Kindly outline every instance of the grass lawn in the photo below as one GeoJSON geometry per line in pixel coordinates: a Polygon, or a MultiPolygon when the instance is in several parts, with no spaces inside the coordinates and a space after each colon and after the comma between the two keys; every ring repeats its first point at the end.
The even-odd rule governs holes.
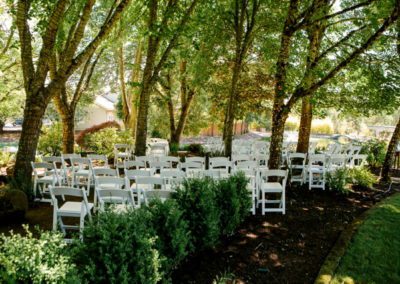
{"type": "Polygon", "coordinates": [[[339,265],[339,266],[331,283],[400,283],[400,193],[387,199],[377,207],[371,210],[368,216],[355,235],[339,265]]]}

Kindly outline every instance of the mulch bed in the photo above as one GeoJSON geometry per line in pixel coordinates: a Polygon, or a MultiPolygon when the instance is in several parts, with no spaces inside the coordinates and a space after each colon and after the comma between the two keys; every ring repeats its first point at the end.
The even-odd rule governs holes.
{"type": "MultiPolygon", "coordinates": [[[[287,214],[270,213],[264,216],[258,214],[254,216],[249,216],[236,234],[226,239],[214,250],[208,250],[192,256],[175,271],[172,276],[173,283],[212,283],[219,275],[233,275],[237,283],[313,283],[322,264],[344,228],[363,212],[388,195],[400,190],[400,179],[396,178],[389,193],[387,184],[377,184],[375,190],[355,191],[346,196],[342,196],[333,192],[298,188],[287,189],[287,214]]],[[[50,230],[52,222],[52,208],[49,204],[37,203],[29,210],[23,223],[28,223],[31,227],[37,225],[42,229],[50,230]]],[[[0,233],[7,233],[11,228],[15,232],[23,232],[20,220],[10,220],[0,224],[0,233]]],[[[400,177],[400,171],[396,171],[395,176],[400,177]]]]}
{"type": "Polygon", "coordinates": [[[225,240],[215,250],[208,250],[188,258],[188,261],[175,271],[172,277],[174,283],[211,283],[218,277],[222,275],[233,275],[237,283],[313,283],[325,259],[344,228],[363,212],[388,195],[400,190],[400,183],[397,178],[397,182],[393,183],[390,192],[386,192],[389,186],[385,184],[377,184],[375,190],[361,191],[356,191],[346,196],[341,196],[331,192],[297,188],[289,189],[287,193],[287,211],[285,215],[271,213],[264,216],[259,214],[248,218],[236,234],[225,240]]]}

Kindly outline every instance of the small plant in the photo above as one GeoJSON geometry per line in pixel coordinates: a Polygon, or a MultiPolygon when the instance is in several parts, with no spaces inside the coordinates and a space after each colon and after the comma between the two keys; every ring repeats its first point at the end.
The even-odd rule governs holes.
{"type": "Polygon", "coordinates": [[[90,283],[158,283],[162,278],[160,256],[156,248],[157,237],[151,225],[151,215],[149,211],[142,209],[138,209],[119,214],[111,211],[99,214],[94,221],[86,226],[83,233],[84,242],[76,242],[73,249],[75,262],[85,282],[90,283]]]}
{"type": "Polygon", "coordinates": [[[26,236],[22,236],[11,232],[11,236],[0,235],[0,279],[2,283],[80,283],[76,273],[76,268],[67,252],[66,244],[61,234],[43,231],[39,233],[39,238],[33,237],[27,226],[23,226],[26,232],[26,236]]]}
{"type": "Polygon", "coordinates": [[[248,180],[243,173],[239,173],[232,176],[227,179],[219,181],[216,185],[217,189],[217,202],[220,209],[221,215],[220,226],[222,230],[222,234],[227,235],[232,234],[237,227],[243,222],[245,217],[249,214],[251,206],[251,196],[249,191],[247,188],[247,184],[248,180]]]}
{"type": "Polygon", "coordinates": [[[219,275],[213,280],[212,284],[234,284],[236,283],[235,279],[235,275],[231,272],[227,271],[225,271],[219,275]]]}
{"type": "Polygon", "coordinates": [[[15,158],[15,154],[4,151],[0,151],[0,167],[7,167],[14,163],[15,158]]]}
{"type": "Polygon", "coordinates": [[[56,123],[52,125],[43,129],[39,139],[38,146],[38,151],[42,153],[43,155],[58,156],[61,154],[62,148],[62,127],[61,123],[56,123]]]}
{"type": "Polygon", "coordinates": [[[185,218],[188,222],[192,233],[192,242],[195,250],[200,250],[212,247],[218,243],[220,235],[220,216],[221,214],[217,202],[217,194],[215,188],[215,182],[209,178],[203,179],[186,179],[173,195],[173,197],[183,212],[185,218]]]}
{"type": "Polygon", "coordinates": [[[349,177],[349,173],[348,169],[344,168],[339,168],[332,172],[328,172],[326,177],[327,183],[327,188],[332,191],[337,191],[342,194],[348,194],[350,190],[347,184],[349,177]]]}
{"type": "Polygon", "coordinates": [[[167,200],[164,202],[156,199],[150,203],[147,209],[151,214],[151,223],[158,237],[155,244],[157,249],[162,257],[162,270],[167,274],[171,272],[188,254],[190,251],[190,239],[191,237],[188,222],[184,219],[183,212],[179,207],[176,201],[172,199],[167,200]]]}
{"type": "Polygon", "coordinates": [[[170,148],[170,152],[174,154],[176,154],[179,150],[179,144],[177,143],[170,143],[170,147],[168,148],[170,148]]]}
{"type": "Polygon", "coordinates": [[[363,189],[368,189],[373,187],[373,185],[376,181],[376,177],[370,172],[368,168],[364,167],[356,167],[349,170],[349,181],[353,183],[355,185],[363,189]]]}
{"type": "Polygon", "coordinates": [[[386,153],[386,148],[387,146],[385,141],[383,141],[376,139],[372,139],[364,143],[362,148],[361,151],[362,154],[367,154],[367,161],[370,166],[374,168],[376,168],[381,167],[385,159],[386,153]]]}
{"type": "Polygon", "coordinates": [[[108,157],[112,157],[114,154],[114,145],[119,143],[126,144],[133,144],[133,140],[130,133],[127,131],[119,131],[115,128],[105,128],[93,133],[86,136],[85,139],[84,147],[99,154],[107,155],[108,157]]]}

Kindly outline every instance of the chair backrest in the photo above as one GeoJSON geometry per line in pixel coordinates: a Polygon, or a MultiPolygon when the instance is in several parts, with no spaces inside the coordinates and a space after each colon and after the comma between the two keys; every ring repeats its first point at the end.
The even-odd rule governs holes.
{"type": "Polygon", "coordinates": [[[309,155],[309,165],[314,165],[325,166],[326,159],[326,155],[324,154],[313,154],[309,155]]]}
{"type": "Polygon", "coordinates": [[[165,183],[164,179],[160,177],[155,177],[152,176],[148,177],[137,177],[136,180],[136,190],[139,191],[145,189],[156,189],[154,188],[159,185],[160,189],[165,189],[165,183]],[[143,186],[144,184],[144,188],[143,186]]]}
{"type": "Polygon", "coordinates": [[[31,162],[31,167],[32,165],[33,172],[36,178],[40,176],[47,175],[53,175],[57,176],[57,172],[55,171],[56,167],[55,167],[54,163],[38,162],[31,162]]]}
{"type": "Polygon", "coordinates": [[[158,161],[153,161],[149,162],[149,164],[150,168],[155,169],[159,169],[161,170],[165,168],[170,168],[171,166],[172,165],[168,162],[158,161]]]}
{"type": "Polygon", "coordinates": [[[203,167],[204,169],[205,165],[205,157],[185,157],[185,162],[188,163],[200,163],[203,167]]]}
{"type": "Polygon", "coordinates": [[[79,154],[71,153],[73,154],[61,154],[62,162],[64,167],[67,168],[69,164],[70,166],[72,163],[71,159],[75,158],[79,158],[82,156],[79,154]]]}
{"type": "Polygon", "coordinates": [[[86,191],[82,188],[78,188],[62,186],[49,186],[49,189],[52,200],[52,203],[56,212],[59,209],[57,196],[61,196],[64,201],[65,196],[71,196],[75,198],[77,197],[81,197],[82,199],[83,204],[86,208],[86,213],[87,211],[90,216],[90,211],[89,204],[87,198],[86,191]]]}
{"type": "Polygon", "coordinates": [[[228,158],[224,157],[218,157],[214,158],[210,158],[209,163],[209,169],[213,169],[222,168],[229,170],[232,166],[232,162],[230,162],[228,158]]]}
{"type": "Polygon", "coordinates": [[[329,165],[332,166],[340,167],[344,167],[346,163],[346,155],[342,154],[331,154],[330,158],[329,159],[329,165]]]}
{"type": "Polygon", "coordinates": [[[259,175],[261,183],[266,182],[270,182],[271,180],[274,182],[280,182],[285,189],[286,185],[288,173],[287,170],[278,170],[274,169],[276,170],[263,170],[259,171],[259,175]]]}
{"type": "Polygon", "coordinates": [[[118,171],[117,169],[105,168],[96,168],[94,169],[93,170],[93,174],[95,177],[102,176],[118,177],[118,171]]]}
{"type": "Polygon", "coordinates": [[[236,155],[232,155],[231,158],[231,162],[234,164],[238,163],[236,162],[251,161],[252,159],[252,157],[250,155],[244,154],[238,154],[236,155]]]}
{"type": "Polygon", "coordinates": [[[180,162],[179,158],[174,156],[161,156],[160,158],[159,156],[159,161],[162,162],[166,162],[171,163],[171,168],[173,163],[177,163],[176,164],[180,162]]]}
{"type": "Polygon", "coordinates": [[[269,153],[265,154],[257,154],[253,155],[253,160],[256,161],[257,165],[260,166],[266,166],[268,165],[269,157],[269,153]]]}
{"type": "Polygon", "coordinates": [[[130,151],[130,145],[128,144],[115,144],[114,146],[114,150],[118,152],[126,152],[126,153],[130,151]]]}
{"type": "Polygon", "coordinates": [[[145,161],[129,160],[124,160],[124,169],[135,169],[146,168],[146,163],[145,161]]]}
{"type": "Polygon", "coordinates": [[[133,195],[131,190],[113,189],[103,189],[101,188],[97,190],[97,196],[99,200],[101,210],[105,210],[104,206],[106,203],[117,204],[124,204],[129,205],[133,208],[135,207],[135,203],[133,195]]]}
{"type": "Polygon", "coordinates": [[[351,162],[351,166],[363,166],[365,163],[368,156],[369,155],[363,154],[356,154],[352,156],[351,162]]]}
{"type": "Polygon", "coordinates": [[[71,165],[73,169],[73,170],[80,169],[90,169],[91,165],[91,163],[89,159],[87,158],[71,158],[71,165]]]}
{"type": "Polygon", "coordinates": [[[95,177],[95,187],[96,191],[99,189],[121,189],[125,187],[125,179],[123,178],[118,177],[102,176],[98,176],[100,177],[95,177]]]}
{"type": "Polygon", "coordinates": [[[180,169],[187,171],[189,169],[195,169],[204,170],[204,164],[196,162],[183,162],[185,163],[180,163],[179,168],[180,166],[180,169]]]}
{"type": "Polygon", "coordinates": [[[50,163],[60,163],[61,165],[62,161],[62,157],[60,156],[51,156],[45,157],[46,156],[42,157],[43,162],[50,163]]]}
{"type": "Polygon", "coordinates": [[[289,169],[293,165],[299,165],[303,166],[305,165],[306,157],[307,159],[307,154],[303,153],[290,153],[289,152],[287,160],[289,169]]]}
{"type": "Polygon", "coordinates": [[[185,172],[181,170],[177,169],[165,169],[160,172],[160,177],[165,178],[185,178],[186,176],[185,172]]]}
{"type": "Polygon", "coordinates": [[[125,177],[131,180],[135,180],[137,176],[138,177],[149,177],[155,174],[154,173],[152,170],[143,170],[138,169],[132,170],[125,169],[124,171],[125,177]]]}
{"type": "Polygon", "coordinates": [[[108,167],[108,160],[106,155],[90,154],[88,154],[87,157],[91,162],[92,164],[92,166],[97,166],[108,167]]]}
{"type": "Polygon", "coordinates": [[[221,170],[217,169],[208,169],[210,170],[205,170],[201,172],[201,174],[203,177],[207,177],[215,179],[220,179],[222,177],[222,173],[221,170]]]}

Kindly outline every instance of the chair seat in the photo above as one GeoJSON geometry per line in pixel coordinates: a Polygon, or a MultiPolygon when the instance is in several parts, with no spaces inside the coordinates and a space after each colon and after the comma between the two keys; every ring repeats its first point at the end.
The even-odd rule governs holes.
{"type": "Polygon", "coordinates": [[[324,171],[324,169],[320,168],[311,168],[310,167],[309,172],[314,173],[318,173],[322,174],[324,171]]]}
{"type": "Polygon", "coordinates": [[[90,172],[89,170],[79,170],[74,173],[74,174],[78,176],[89,176],[90,172]]]}
{"type": "Polygon", "coordinates": [[[130,154],[126,153],[118,153],[117,156],[119,158],[126,158],[130,157],[130,154]]]}
{"type": "Polygon", "coordinates": [[[46,183],[50,182],[49,183],[54,181],[55,180],[55,176],[49,175],[51,176],[44,176],[39,178],[38,181],[40,183],[46,183]]]}
{"type": "Polygon", "coordinates": [[[278,182],[267,182],[262,184],[261,188],[264,192],[277,193],[283,192],[283,188],[281,184],[278,182]]]}
{"type": "MultiPolygon", "coordinates": [[[[60,207],[58,211],[58,215],[75,217],[73,216],[79,217],[81,213],[82,204],[84,203],[80,202],[67,201],[60,207]]],[[[89,210],[91,210],[93,208],[93,204],[92,203],[88,203],[89,210]]],[[[84,210],[86,211],[86,209],[84,206],[84,210]]],[[[85,212],[85,216],[87,213],[88,212],[85,212]]]]}

